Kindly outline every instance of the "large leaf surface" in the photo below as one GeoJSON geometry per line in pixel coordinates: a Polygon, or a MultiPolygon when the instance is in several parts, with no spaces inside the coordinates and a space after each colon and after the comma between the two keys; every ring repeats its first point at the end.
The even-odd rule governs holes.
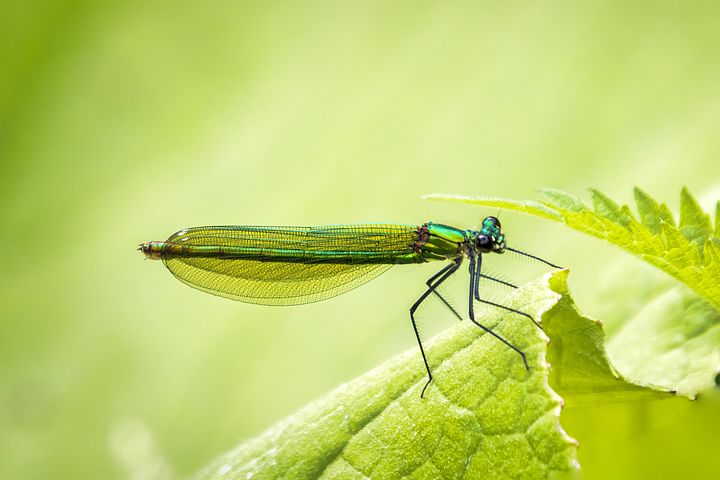
{"type": "Polygon", "coordinates": [[[205,479],[290,478],[546,478],[550,473],[576,467],[576,443],[562,429],[558,418],[563,401],[548,385],[550,370],[546,357],[553,363],[551,379],[571,404],[614,399],[659,397],[665,394],[627,383],[609,364],[603,348],[604,335],[600,323],[580,315],[567,292],[567,271],[561,271],[524,286],[509,297],[505,303],[539,317],[551,339],[548,350],[547,337],[527,320],[514,314],[500,315],[494,309],[479,310],[477,319],[521,348],[527,354],[531,369],[527,372],[517,354],[466,320],[428,342],[428,354],[435,378],[424,399],[419,397],[425,378],[419,354],[415,349],[395,357],[374,370],[341,387],[224,456],[200,475],[205,479]]]}

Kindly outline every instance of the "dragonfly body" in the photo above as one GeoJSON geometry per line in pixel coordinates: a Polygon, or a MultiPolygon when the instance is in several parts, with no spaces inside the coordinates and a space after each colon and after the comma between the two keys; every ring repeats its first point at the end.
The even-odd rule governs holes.
{"type": "Polygon", "coordinates": [[[143,243],[140,248],[148,258],[164,260],[186,258],[216,258],[265,262],[274,262],[344,264],[405,264],[454,259],[465,254],[469,246],[481,233],[474,230],[461,230],[454,227],[429,222],[419,226],[390,224],[336,225],[317,227],[254,227],[250,226],[198,227],[181,230],[166,240],[143,243]]]}
{"type": "MultiPolygon", "coordinates": [[[[534,319],[527,314],[479,298],[479,279],[483,277],[510,286],[514,285],[481,274],[482,253],[502,253],[506,250],[505,239],[498,218],[486,216],[479,230],[466,230],[430,222],[419,225],[382,224],[338,225],[312,227],[221,226],[217,227],[197,227],[180,230],[166,240],[141,243],[139,248],[147,258],[161,260],[178,279],[199,290],[239,301],[268,305],[296,305],[323,300],[350,290],[376,277],[394,265],[443,261],[447,264],[426,282],[427,290],[410,309],[410,315],[429,378],[422,395],[432,378],[413,313],[428,295],[435,294],[461,319],[461,315],[443,298],[437,287],[458,270],[465,257],[470,261],[470,281],[469,316],[472,321],[520,354],[527,367],[524,353],[490,330],[475,321],[472,299],[534,319]]],[[[536,257],[508,248],[519,253],[540,260],[536,257]]]]}

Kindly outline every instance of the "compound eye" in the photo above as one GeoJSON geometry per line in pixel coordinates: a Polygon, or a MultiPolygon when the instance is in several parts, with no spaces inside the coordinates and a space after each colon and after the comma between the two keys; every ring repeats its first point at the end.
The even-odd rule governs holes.
{"type": "Polygon", "coordinates": [[[479,248],[486,249],[490,248],[492,243],[491,239],[488,236],[484,235],[479,235],[476,240],[476,244],[479,248]]]}

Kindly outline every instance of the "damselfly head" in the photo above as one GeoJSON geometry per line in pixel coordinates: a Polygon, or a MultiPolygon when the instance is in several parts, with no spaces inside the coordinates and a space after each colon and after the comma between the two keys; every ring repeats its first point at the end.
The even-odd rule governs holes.
{"type": "Polygon", "coordinates": [[[152,242],[144,242],[139,245],[138,249],[145,255],[146,259],[155,259],[153,260],[161,259],[164,242],[150,241],[152,242]]]}
{"type": "Polygon", "coordinates": [[[505,237],[501,230],[501,226],[500,222],[496,217],[488,216],[483,220],[481,228],[474,240],[475,240],[475,248],[482,253],[488,253],[492,252],[497,253],[503,253],[506,247],[505,241],[505,237]]]}

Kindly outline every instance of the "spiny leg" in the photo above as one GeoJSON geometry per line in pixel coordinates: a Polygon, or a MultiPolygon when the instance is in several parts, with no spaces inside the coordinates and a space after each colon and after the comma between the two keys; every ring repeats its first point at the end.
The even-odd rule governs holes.
{"type": "MultiPolygon", "coordinates": [[[[482,262],[482,255],[478,253],[477,258],[478,261],[477,268],[475,275],[471,274],[471,279],[473,276],[475,281],[471,280],[471,294],[474,294],[474,298],[481,303],[493,306],[514,313],[521,315],[529,319],[541,330],[543,330],[540,324],[530,315],[524,312],[490,301],[481,299],[479,295],[479,281],[482,262]]],[[[471,268],[475,263],[471,261],[471,268]]],[[[507,283],[494,279],[492,279],[502,283],[507,283]]]]}
{"type": "Polygon", "coordinates": [[[429,285],[428,289],[426,290],[410,308],[410,315],[412,324],[421,353],[428,375],[428,379],[421,392],[421,398],[423,398],[425,392],[432,380],[432,374],[427,359],[414,316],[415,312],[421,303],[444,281],[457,271],[463,258],[460,258],[453,263],[447,265],[430,279],[437,279],[434,284],[429,285]]]}
{"type": "MultiPolygon", "coordinates": [[[[506,286],[517,289],[519,287],[518,286],[509,282],[490,276],[479,273],[481,269],[478,269],[478,274],[477,274],[479,277],[487,279],[494,282],[499,283],[506,286]]],[[[479,285],[477,288],[479,289],[479,285]]]]}
{"type": "MultiPolygon", "coordinates": [[[[470,320],[476,325],[499,340],[507,346],[519,354],[521,357],[527,370],[529,371],[529,366],[526,359],[526,355],[522,351],[488,328],[476,321],[474,316],[473,301],[476,287],[478,282],[478,278],[476,274],[476,264],[474,256],[470,254],[470,264],[469,269],[470,273],[469,294],[469,306],[468,304],[470,320]]],[[[481,254],[477,254],[478,258],[481,263],[481,254]]],[[[479,272],[479,265],[477,270],[479,272]]]]}
{"type": "Polygon", "coordinates": [[[518,286],[509,282],[487,275],[481,273],[482,269],[482,254],[478,253],[477,258],[477,264],[476,268],[475,281],[473,287],[473,292],[479,292],[479,282],[480,278],[484,278],[497,283],[516,289],[518,288],[518,286]]]}
{"type": "MultiPolygon", "coordinates": [[[[432,290],[440,299],[454,314],[461,322],[463,319],[462,317],[452,305],[448,302],[438,290],[432,290]]],[[[444,273],[444,268],[431,277],[426,281],[426,286],[431,287],[434,280],[444,273]]],[[[459,266],[462,261],[462,257],[460,257],[454,261],[459,266]]]]}

